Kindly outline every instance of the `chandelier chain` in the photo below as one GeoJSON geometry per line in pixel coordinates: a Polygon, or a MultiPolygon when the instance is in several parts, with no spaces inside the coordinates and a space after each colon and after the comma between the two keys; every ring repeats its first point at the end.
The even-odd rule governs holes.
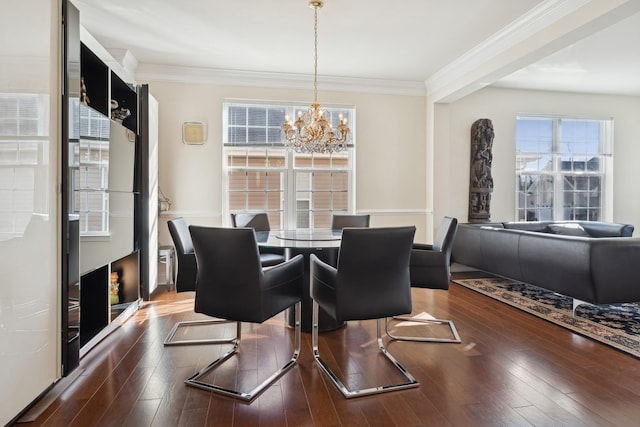
{"type": "Polygon", "coordinates": [[[338,122],[335,128],[332,123],[332,114],[318,103],[318,9],[323,7],[323,2],[319,0],[310,0],[309,5],[314,10],[314,102],[307,111],[298,111],[296,119],[291,121],[286,113],[284,123],[281,127],[285,141],[285,147],[294,151],[302,153],[332,153],[346,150],[351,139],[350,130],[347,124],[347,118],[341,112],[337,116],[338,122]]]}
{"type": "Polygon", "coordinates": [[[318,57],[318,34],[317,17],[318,9],[316,6],[314,9],[314,100],[317,104],[317,96],[318,90],[317,79],[318,57]]]}

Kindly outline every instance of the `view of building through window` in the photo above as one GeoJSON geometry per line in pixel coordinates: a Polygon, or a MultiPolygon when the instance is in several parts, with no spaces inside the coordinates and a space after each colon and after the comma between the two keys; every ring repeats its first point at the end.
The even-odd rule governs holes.
{"type": "Polygon", "coordinates": [[[527,116],[518,116],[516,122],[516,219],[521,221],[548,220],[603,220],[604,182],[606,178],[606,157],[610,156],[612,121],[576,118],[527,116]]]}
{"type": "MultiPolygon", "coordinates": [[[[294,118],[298,111],[307,107],[292,105],[276,105],[237,103],[227,103],[224,109],[224,154],[223,158],[226,181],[226,205],[224,211],[226,218],[230,213],[267,211],[272,228],[329,228],[333,212],[348,212],[352,209],[353,181],[353,146],[344,152],[328,154],[307,154],[290,152],[283,147],[280,127],[284,121],[285,113],[294,118]]],[[[342,109],[328,109],[335,120],[341,111],[351,123],[355,113],[354,108],[342,109]]]]}

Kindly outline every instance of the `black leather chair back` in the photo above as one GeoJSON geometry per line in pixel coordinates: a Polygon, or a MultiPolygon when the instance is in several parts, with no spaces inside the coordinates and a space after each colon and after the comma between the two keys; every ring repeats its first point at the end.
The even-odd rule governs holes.
{"type": "Polygon", "coordinates": [[[195,291],[195,287],[197,271],[197,266],[191,236],[189,232],[188,225],[182,216],[168,221],[167,224],[176,250],[177,266],[176,292],[195,291]]]}
{"type": "Polygon", "coordinates": [[[341,214],[333,214],[332,216],[331,229],[336,230],[342,229],[346,227],[369,227],[370,221],[370,214],[357,214],[353,215],[341,214]]]}
{"type": "Polygon", "coordinates": [[[343,230],[338,262],[336,282],[336,312],[339,320],[359,320],[390,317],[396,315],[410,313],[412,308],[411,301],[409,266],[410,255],[416,227],[371,228],[347,228],[343,230]]]}
{"type": "MultiPolygon", "coordinates": [[[[248,401],[252,400],[296,364],[301,347],[300,322],[296,322],[294,330],[294,348],[291,359],[248,392],[203,381],[205,376],[214,377],[210,374],[218,368],[231,356],[240,352],[241,329],[240,322],[261,323],[290,307],[294,309],[299,320],[304,278],[304,259],[302,255],[298,255],[275,266],[265,269],[261,267],[255,231],[251,228],[223,228],[190,226],[189,230],[191,234],[198,267],[194,308],[196,312],[219,319],[237,321],[236,337],[232,339],[233,346],[216,360],[186,380],[188,385],[248,401]]],[[[228,369],[223,367],[225,382],[229,384],[228,369]]],[[[264,337],[257,337],[257,341],[262,341],[264,337]]],[[[243,358],[236,363],[243,364],[243,358]]]]}
{"type": "MultiPolygon", "coordinates": [[[[252,228],[257,232],[267,232],[271,230],[268,215],[267,213],[231,213],[232,226],[240,228],[245,227],[252,228]]],[[[284,248],[274,248],[260,247],[259,250],[261,257],[262,266],[264,267],[276,265],[284,261],[285,261],[285,252],[284,248]]]]}
{"type": "Polygon", "coordinates": [[[260,323],[299,301],[302,294],[303,261],[301,256],[291,260],[296,262],[294,266],[290,261],[274,267],[266,271],[262,269],[254,230],[250,228],[223,228],[190,226],[198,267],[196,286],[195,311],[212,316],[231,320],[260,323]],[[291,268],[296,268],[297,279],[281,283],[277,283],[291,268]]]}
{"type": "Polygon", "coordinates": [[[445,216],[441,221],[436,235],[434,240],[433,249],[435,251],[440,251],[446,253],[447,266],[449,266],[458,223],[456,218],[445,216]]]}
{"type": "Polygon", "coordinates": [[[258,232],[271,230],[269,221],[267,213],[232,213],[231,218],[233,227],[239,227],[237,228],[247,227],[252,228],[258,232]]]}
{"type": "Polygon", "coordinates": [[[444,216],[441,221],[436,234],[433,245],[415,244],[412,251],[410,264],[411,282],[412,286],[416,287],[432,289],[448,289],[450,280],[450,267],[453,245],[458,226],[458,219],[444,216]]]}

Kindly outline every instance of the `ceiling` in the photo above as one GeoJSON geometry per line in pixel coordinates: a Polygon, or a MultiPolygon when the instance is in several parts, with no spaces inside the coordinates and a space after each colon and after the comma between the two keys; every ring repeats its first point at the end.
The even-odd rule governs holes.
{"type": "MultiPolygon", "coordinates": [[[[508,87],[640,95],[640,9],[639,0],[617,0],[609,3],[628,3],[625,10],[621,7],[614,13],[597,12],[592,19],[576,29],[567,30],[568,24],[556,18],[571,7],[578,18],[585,14],[582,6],[603,0],[455,0],[402,0],[394,2],[371,0],[325,0],[325,6],[318,11],[318,75],[330,78],[365,79],[400,82],[418,82],[429,87],[430,82],[455,73],[447,70],[464,69],[463,60],[475,57],[466,65],[480,71],[490,62],[477,59],[487,51],[503,62],[475,79],[483,85],[493,84],[508,87]],[[519,44],[511,43],[517,31],[519,44]],[[535,34],[533,23],[541,31],[535,34]],[[542,38],[545,45],[535,43],[542,38]],[[518,50],[515,56],[509,49],[518,50]]],[[[308,7],[308,0],[245,0],[227,1],[205,0],[71,0],[80,9],[82,26],[108,51],[128,50],[137,61],[138,72],[167,66],[200,69],[310,76],[313,72],[313,10],[308,7]]]]}
{"type": "Polygon", "coordinates": [[[568,46],[499,80],[496,85],[500,86],[533,89],[636,95],[640,95],[640,13],[636,13],[574,44],[568,46]]]}

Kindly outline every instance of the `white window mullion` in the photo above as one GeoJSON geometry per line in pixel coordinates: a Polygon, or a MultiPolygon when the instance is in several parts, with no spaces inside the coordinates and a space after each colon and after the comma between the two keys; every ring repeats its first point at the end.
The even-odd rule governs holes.
{"type": "Polygon", "coordinates": [[[563,191],[564,187],[564,175],[560,172],[561,162],[562,161],[560,155],[554,155],[554,171],[553,178],[554,182],[553,195],[553,218],[555,219],[564,218],[564,195],[563,191]]]}
{"type": "Polygon", "coordinates": [[[284,222],[285,228],[290,229],[296,228],[297,210],[297,200],[296,187],[297,171],[293,169],[294,160],[294,156],[292,152],[287,152],[287,163],[288,167],[285,176],[286,187],[284,193],[283,191],[284,200],[283,204],[285,209],[284,216],[284,222]]]}

